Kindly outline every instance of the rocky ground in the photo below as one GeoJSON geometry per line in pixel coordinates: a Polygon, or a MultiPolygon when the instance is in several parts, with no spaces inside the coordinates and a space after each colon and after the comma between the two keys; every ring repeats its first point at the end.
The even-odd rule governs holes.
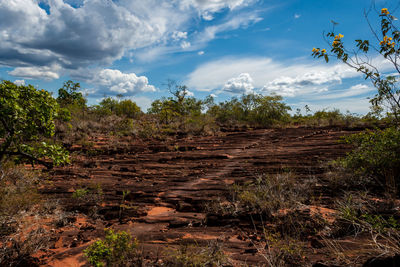
{"type": "MultiPolygon", "coordinates": [[[[48,182],[43,185],[40,192],[65,212],[59,216],[58,225],[44,221],[40,222],[51,234],[51,247],[42,250],[36,255],[44,266],[80,266],[86,263],[82,251],[97,238],[104,236],[104,227],[131,232],[141,243],[144,255],[150,259],[163,258],[167,247],[176,247],[184,243],[192,243],[198,246],[208,245],[212,242],[218,241],[234,266],[244,264],[255,266],[266,264],[265,259],[259,252],[258,239],[251,234],[252,225],[249,218],[225,218],[206,214],[206,207],[210,201],[224,201],[228,195],[232,184],[250,180],[259,175],[291,172],[299,179],[321,178],[324,174],[323,164],[344,154],[350,149],[347,145],[337,142],[341,136],[355,133],[357,129],[329,128],[302,128],[268,129],[226,131],[218,136],[200,137],[187,137],[163,142],[154,140],[142,141],[130,138],[114,138],[97,137],[84,146],[75,146],[70,149],[75,152],[72,164],[66,167],[58,168],[50,173],[48,182]],[[80,189],[88,189],[81,197],[77,197],[76,192],[80,189]]],[[[332,257],[316,238],[311,236],[302,241],[305,261],[312,263],[332,257]]],[[[321,213],[329,221],[331,199],[330,192],[324,192],[316,182],[314,192],[320,198],[318,207],[310,205],[304,209],[304,213],[321,213]]],[[[352,240],[343,240],[342,246],[354,247],[352,240]]]]}

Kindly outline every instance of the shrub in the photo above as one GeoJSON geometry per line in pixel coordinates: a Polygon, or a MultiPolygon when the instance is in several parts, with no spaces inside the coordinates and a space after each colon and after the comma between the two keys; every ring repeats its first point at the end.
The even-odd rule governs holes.
{"type": "Polygon", "coordinates": [[[94,266],[98,267],[105,266],[141,266],[141,256],[138,250],[138,241],[134,239],[127,233],[123,231],[115,233],[113,229],[105,229],[105,239],[97,241],[87,248],[84,253],[87,258],[89,263],[94,266]]]}
{"type": "Polygon", "coordinates": [[[354,182],[361,182],[361,184],[370,185],[377,185],[389,192],[397,192],[400,186],[400,131],[395,128],[389,128],[382,130],[377,130],[373,131],[369,130],[364,132],[346,137],[344,142],[355,145],[355,149],[348,153],[346,157],[338,160],[338,164],[344,168],[349,173],[353,173],[354,182]]]}
{"type": "Polygon", "coordinates": [[[222,250],[221,245],[216,241],[214,241],[209,243],[207,247],[200,247],[195,245],[191,245],[185,244],[176,249],[168,250],[168,255],[166,259],[166,266],[183,267],[211,267],[225,266],[229,263],[227,258],[222,250]]]}
{"type": "Polygon", "coordinates": [[[40,201],[40,196],[37,192],[37,184],[39,177],[37,173],[23,169],[12,164],[8,163],[7,165],[3,165],[0,171],[0,219],[7,217],[11,217],[22,211],[27,210],[40,201]]]}
{"type": "Polygon", "coordinates": [[[249,213],[263,214],[270,218],[272,216],[281,209],[294,209],[307,199],[309,186],[305,183],[302,185],[296,183],[295,177],[290,173],[285,173],[271,176],[258,176],[255,180],[242,185],[236,185],[234,189],[237,195],[237,199],[241,206],[245,208],[249,213]]]}

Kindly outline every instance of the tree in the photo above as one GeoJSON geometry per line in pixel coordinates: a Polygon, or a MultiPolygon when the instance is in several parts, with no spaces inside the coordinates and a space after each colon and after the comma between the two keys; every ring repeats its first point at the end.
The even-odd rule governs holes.
{"type": "Polygon", "coordinates": [[[223,124],[235,122],[247,123],[262,126],[270,126],[276,123],[283,122],[289,118],[288,110],[289,112],[290,107],[283,103],[281,96],[265,96],[258,94],[250,94],[248,95],[242,95],[240,99],[236,98],[232,98],[231,100],[219,103],[219,105],[214,105],[209,107],[207,112],[214,117],[219,123],[223,124]]]}
{"type": "Polygon", "coordinates": [[[345,47],[343,34],[335,34],[335,23],[332,31],[326,34],[326,40],[330,47],[331,54],[328,54],[327,49],[313,48],[312,55],[317,58],[324,58],[327,63],[331,57],[335,57],[357,71],[364,74],[365,79],[369,79],[377,89],[377,94],[370,101],[375,109],[382,105],[386,106],[390,111],[395,120],[396,125],[400,123],[400,99],[399,80],[398,76],[400,73],[400,32],[395,24],[398,19],[391,15],[387,8],[383,8],[379,11],[372,8],[365,12],[365,16],[372,32],[373,37],[375,40],[375,44],[369,40],[355,40],[356,49],[349,49],[345,47]],[[371,62],[370,54],[374,52],[380,54],[388,63],[392,65],[394,74],[387,75],[371,62]],[[380,28],[377,32],[373,27],[368,18],[373,9],[380,18],[380,28]]]}
{"type": "Polygon", "coordinates": [[[63,87],[58,90],[58,94],[57,101],[62,107],[72,106],[76,106],[80,108],[85,108],[86,106],[86,100],[83,96],[81,92],[77,91],[82,87],[80,87],[80,83],[76,83],[70,80],[65,82],[64,81],[63,87]]]}
{"type": "Polygon", "coordinates": [[[3,140],[0,144],[0,167],[6,158],[26,159],[33,163],[37,162],[49,168],[53,167],[54,164],[57,165],[68,162],[68,153],[60,146],[46,142],[46,138],[53,136],[55,131],[55,125],[54,120],[58,117],[59,105],[49,92],[37,89],[31,85],[23,86],[25,85],[18,86],[9,81],[1,81],[0,86],[0,140],[3,140]]]}
{"type": "Polygon", "coordinates": [[[188,97],[188,91],[187,86],[183,85],[178,85],[173,81],[168,81],[167,87],[169,91],[173,96],[171,97],[159,99],[152,102],[151,106],[148,110],[148,114],[157,114],[160,118],[163,123],[168,124],[173,121],[180,120],[188,116],[197,116],[201,115],[201,112],[205,103],[204,102],[193,97],[188,97]]]}
{"type": "Polygon", "coordinates": [[[133,101],[129,99],[121,100],[122,96],[122,95],[117,96],[118,100],[110,97],[106,97],[98,104],[100,105],[95,106],[94,109],[97,113],[104,116],[105,115],[109,115],[114,114],[118,116],[125,116],[128,118],[138,118],[142,113],[142,112],[139,106],[133,101]]]}

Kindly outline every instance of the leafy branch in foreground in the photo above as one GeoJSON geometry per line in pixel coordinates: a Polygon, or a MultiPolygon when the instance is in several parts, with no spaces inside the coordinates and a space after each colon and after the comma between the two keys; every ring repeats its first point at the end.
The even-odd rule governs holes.
{"type": "Polygon", "coordinates": [[[59,107],[56,101],[48,91],[35,89],[32,85],[24,86],[25,85],[18,86],[9,81],[2,81],[0,85],[0,167],[6,159],[14,158],[19,161],[23,159],[32,163],[40,163],[48,168],[65,163],[69,161],[68,153],[59,145],[46,142],[46,138],[53,136],[55,131],[55,125],[54,121],[58,118],[59,107]]]}
{"type": "Polygon", "coordinates": [[[327,63],[331,57],[335,57],[357,71],[363,74],[365,78],[370,80],[378,92],[370,101],[373,107],[386,106],[390,112],[390,115],[394,117],[396,124],[400,124],[400,90],[399,85],[400,63],[400,33],[395,22],[398,20],[391,14],[387,8],[382,8],[379,15],[380,19],[380,29],[376,31],[368,19],[371,9],[364,13],[370,27],[373,37],[377,43],[375,45],[369,40],[355,40],[356,49],[349,49],[345,46],[344,39],[344,35],[335,33],[334,29],[326,34],[326,40],[330,47],[330,52],[333,54],[328,54],[327,49],[313,48],[312,55],[316,58],[324,58],[327,63]],[[381,55],[385,60],[385,62],[392,66],[393,70],[387,73],[395,73],[389,75],[382,72],[388,70],[379,70],[378,64],[373,62],[372,57],[368,56],[375,52],[374,56],[381,55]]]}

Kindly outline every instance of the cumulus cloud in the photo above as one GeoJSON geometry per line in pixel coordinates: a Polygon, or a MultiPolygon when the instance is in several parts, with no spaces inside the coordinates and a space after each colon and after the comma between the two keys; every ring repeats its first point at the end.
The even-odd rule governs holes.
{"type": "Polygon", "coordinates": [[[15,84],[18,86],[25,85],[25,80],[15,80],[14,83],[15,84]]]}
{"type": "Polygon", "coordinates": [[[133,95],[140,92],[148,92],[155,91],[155,87],[149,84],[147,77],[143,76],[138,76],[134,73],[124,73],[118,70],[110,69],[104,69],[92,74],[94,76],[92,78],[87,80],[88,82],[96,85],[104,89],[109,89],[110,91],[118,94],[133,95]]]}
{"type": "MultiPolygon", "coordinates": [[[[151,46],[168,45],[168,40],[175,41],[183,40],[188,38],[186,29],[192,19],[199,15],[210,16],[214,13],[226,8],[233,9],[247,5],[254,0],[177,0],[173,1],[151,0],[121,0],[117,1],[101,0],[42,0],[0,0],[0,65],[19,68],[59,66],[64,70],[72,70],[95,65],[100,66],[108,65],[125,55],[130,51],[151,46]]],[[[20,75],[34,72],[28,69],[16,69],[14,73],[20,75]]],[[[43,73],[48,79],[57,77],[57,72],[43,73]]],[[[189,41],[181,43],[183,47],[188,47],[189,41]]],[[[41,77],[35,74],[27,77],[41,77]]]]}
{"type": "MultiPolygon", "coordinates": [[[[278,94],[282,96],[295,96],[297,92],[301,91],[304,88],[309,88],[316,89],[321,88],[321,85],[326,85],[334,83],[339,84],[342,82],[342,78],[346,77],[347,73],[347,69],[345,68],[335,66],[335,68],[318,71],[308,72],[300,75],[296,77],[290,77],[282,76],[264,85],[261,91],[278,94]]],[[[350,74],[353,75],[353,73],[350,74]]]]}
{"type": "MultiPolygon", "coordinates": [[[[230,57],[208,62],[199,66],[191,73],[187,77],[185,84],[192,88],[203,91],[210,91],[224,87],[226,81],[243,73],[248,73],[253,80],[253,86],[259,89],[264,93],[275,93],[284,96],[295,96],[302,94],[318,93],[329,87],[343,83],[344,79],[359,77],[362,75],[353,69],[343,64],[320,64],[299,59],[293,65],[293,61],[289,62],[279,62],[269,58],[258,57],[242,58],[228,58],[230,57]]],[[[390,64],[386,61],[372,59],[371,63],[383,71],[390,70],[390,64]]]]}
{"type": "Polygon", "coordinates": [[[28,79],[39,79],[50,80],[57,79],[60,77],[58,71],[60,70],[60,66],[56,65],[49,67],[45,66],[39,67],[18,67],[7,73],[9,74],[16,77],[22,77],[28,79]]]}
{"type": "Polygon", "coordinates": [[[294,18],[297,19],[298,19],[302,16],[299,14],[294,14],[294,18]]]}
{"type": "Polygon", "coordinates": [[[204,51],[200,51],[196,54],[200,55],[204,55],[205,52],[204,51]]]}
{"type": "Polygon", "coordinates": [[[228,80],[224,85],[222,89],[224,91],[236,94],[249,94],[253,93],[254,86],[253,85],[253,80],[249,74],[247,73],[241,73],[239,76],[228,80]]]}

